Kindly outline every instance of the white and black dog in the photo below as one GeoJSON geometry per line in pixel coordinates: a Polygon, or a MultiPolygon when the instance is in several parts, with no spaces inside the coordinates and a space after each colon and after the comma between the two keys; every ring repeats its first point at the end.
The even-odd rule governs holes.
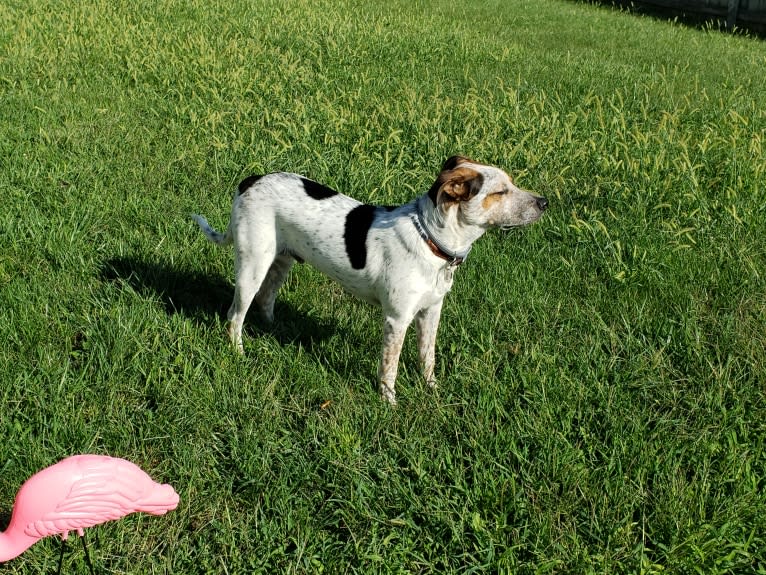
{"type": "Polygon", "coordinates": [[[378,371],[379,392],[390,404],[396,404],[395,385],[400,354],[407,327],[415,319],[422,374],[429,385],[434,386],[435,342],[443,299],[452,286],[454,269],[465,260],[474,242],[491,227],[509,228],[537,222],[548,205],[547,200],[516,187],[505,171],[458,156],[449,157],[428,193],[400,207],[382,207],[364,204],[296,174],[282,173],[248,177],[241,182],[233,202],[228,230],[223,234],[213,230],[203,216],[192,216],[210,241],[222,245],[235,244],[235,293],[228,313],[230,339],[243,353],[242,332],[244,318],[254,297],[264,317],[272,322],[275,296],[295,261],[308,262],[341,284],[350,293],[382,307],[384,316],[382,356],[378,371]]]}

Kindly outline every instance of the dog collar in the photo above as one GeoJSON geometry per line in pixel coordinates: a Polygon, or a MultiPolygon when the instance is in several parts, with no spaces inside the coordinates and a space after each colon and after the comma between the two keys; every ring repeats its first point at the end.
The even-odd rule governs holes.
{"type": "Polygon", "coordinates": [[[470,252],[471,247],[462,252],[454,252],[443,247],[440,243],[435,240],[424,223],[419,207],[411,214],[411,218],[416,229],[421,237],[426,243],[431,250],[433,254],[447,261],[450,266],[457,266],[463,263],[470,252]]]}

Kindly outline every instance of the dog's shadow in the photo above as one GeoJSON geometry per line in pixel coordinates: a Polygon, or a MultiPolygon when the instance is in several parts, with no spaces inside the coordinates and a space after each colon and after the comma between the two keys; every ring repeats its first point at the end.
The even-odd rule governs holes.
{"type": "MultiPolygon", "coordinates": [[[[102,266],[101,276],[104,281],[126,284],[139,294],[158,297],[169,315],[180,314],[201,323],[208,323],[217,316],[225,318],[233,296],[233,285],[220,275],[187,270],[177,266],[158,261],[150,262],[128,257],[108,259],[102,266]]],[[[281,344],[297,343],[307,348],[329,337],[332,332],[332,326],[300,312],[291,305],[277,300],[275,312],[276,320],[271,326],[256,319],[257,329],[272,334],[281,344]]],[[[257,316],[254,305],[248,314],[247,328],[257,316]]]]}

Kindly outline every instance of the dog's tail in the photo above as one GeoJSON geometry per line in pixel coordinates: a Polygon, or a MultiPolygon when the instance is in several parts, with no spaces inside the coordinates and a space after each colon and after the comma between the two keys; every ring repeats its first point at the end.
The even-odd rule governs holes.
{"type": "Polygon", "coordinates": [[[204,217],[196,214],[192,214],[192,218],[200,227],[202,231],[208,239],[210,241],[219,245],[227,245],[232,243],[233,239],[229,228],[225,233],[221,233],[212,228],[204,217]]]}

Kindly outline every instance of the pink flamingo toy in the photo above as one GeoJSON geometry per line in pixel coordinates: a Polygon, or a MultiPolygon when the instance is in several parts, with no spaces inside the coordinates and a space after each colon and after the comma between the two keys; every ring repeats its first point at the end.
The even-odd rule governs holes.
{"type": "Polygon", "coordinates": [[[94,455],[76,455],[65,459],[36,473],[24,483],[17,494],[8,528],[0,534],[0,563],[13,559],[44,537],[59,534],[65,541],[70,531],[75,530],[82,537],[86,528],[136,512],[163,515],[177,506],[179,498],[172,486],[156,483],[136,465],[123,459],[94,455]]]}

